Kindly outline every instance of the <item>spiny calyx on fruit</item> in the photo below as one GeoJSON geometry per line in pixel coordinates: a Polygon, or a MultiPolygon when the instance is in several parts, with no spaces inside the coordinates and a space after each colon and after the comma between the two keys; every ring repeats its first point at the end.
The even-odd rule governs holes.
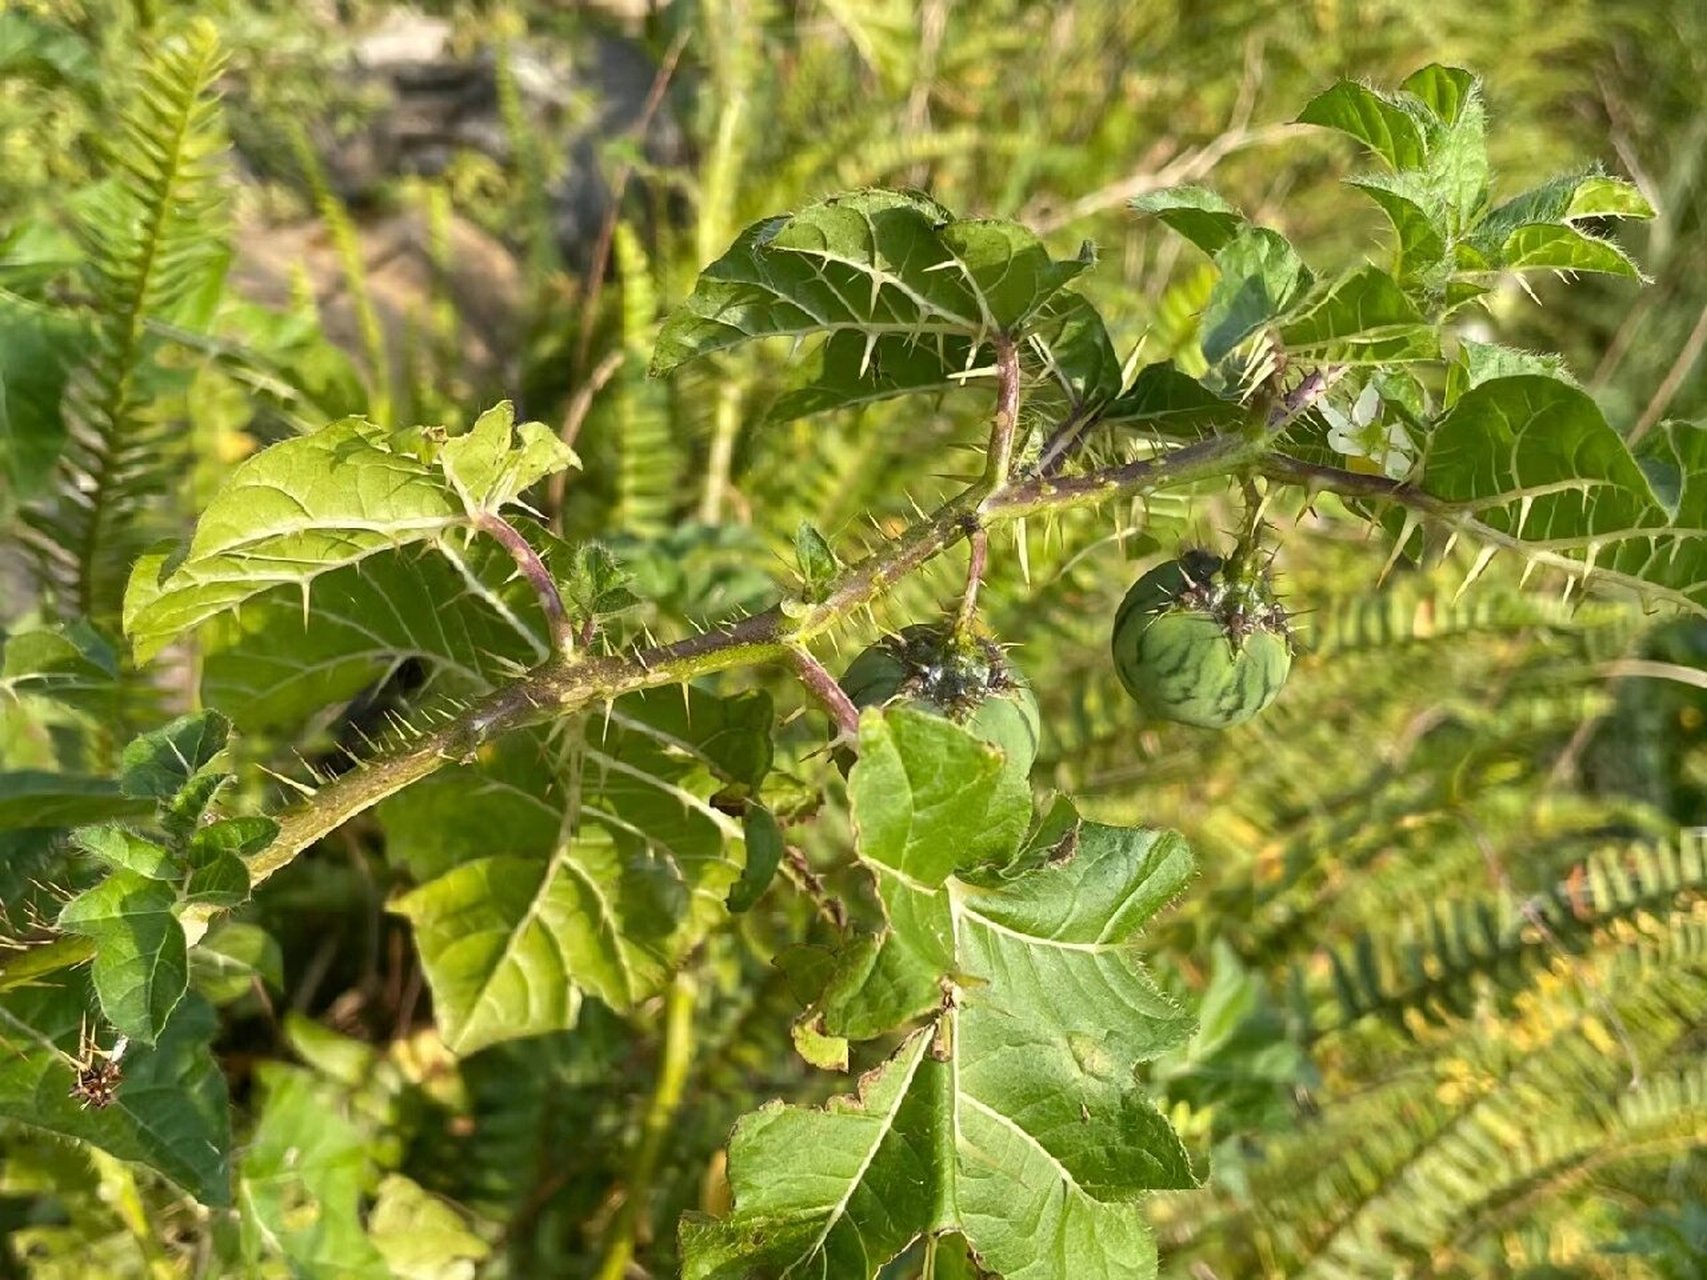
{"type": "Polygon", "coordinates": [[[1160,717],[1205,728],[1227,728],[1252,718],[1276,698],[1290,671],[1292,639],[1286,610],[1274,597],[1263,574],[1200,550],[1192,550],[1151,570],[1131,586],[1116,615],[1112,643],[1114,666],[1126,690],[1144,709],[1160,717]]]}
{"type": "Polygon", "coordinates": [[[1002,649],[988,638],[956,634],[946,627],[916,623],[877,641],[853,660],[839,683],[857,707],[882,706],[898,700],[930,713],[945,716],[1001,750],[1010,769],[1028,774],[1037,752],[1040,721],[1035,697],[1023,675],[1009,662],[1002,649]]]}

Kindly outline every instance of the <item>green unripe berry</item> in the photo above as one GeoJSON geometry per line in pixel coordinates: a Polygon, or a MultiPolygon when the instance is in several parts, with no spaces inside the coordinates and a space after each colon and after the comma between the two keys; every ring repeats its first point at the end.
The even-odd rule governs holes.
{"type": "Polygon", "coordinates": [[[1276,698],[1290,671],[1292,648],[1286,615],[1259,576],[1228,581],[1221,559],[1195,550],[1146,572],[1129,590],[1116,615],[1111,647],[1115,670],[1127,692],[1151,715],[1199,727],[1221,729],[1246,722],[1267,707],[1276,698]]]}

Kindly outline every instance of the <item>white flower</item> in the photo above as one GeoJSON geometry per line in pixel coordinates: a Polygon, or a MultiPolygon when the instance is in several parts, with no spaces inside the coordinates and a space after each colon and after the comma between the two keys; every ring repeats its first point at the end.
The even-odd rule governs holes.
{"type": "Polygon", "coordinates": [[[1381,397],[1375,385],[1371,383],[1365,386],[1347,414],[1327,403],[1321,406],[1321,412],[1329,425],[1328,443],[1334,451],[1350,457],[1365,457],[1376,463],[1390,479],[1400,479],[1410,471],[1416,456],[1415,444],[1401,422],[1383,423],[1381,419],[1381,397]]]}
{"type": "Polygon", "coordinates": [[[1396,480],[1401,479],[1411,470],[1416,458],[1416,447],[1402,423],[1394,422],[1385,429],[1384,443],[1379,456],[1371,454],[1389,478],[1396,480]]]}

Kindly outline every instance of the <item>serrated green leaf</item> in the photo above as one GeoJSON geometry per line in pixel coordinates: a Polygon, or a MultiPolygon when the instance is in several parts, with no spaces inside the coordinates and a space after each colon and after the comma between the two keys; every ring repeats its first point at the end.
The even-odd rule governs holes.
{"type": "Polygon", "coordinates": [[[573,1027],[584,987],[610,990],[615,1003],[625,1006],[637,990],[654,986],[660,974],[637,975],[612,908],[602,897],[594,878],[611,879],[616,858],[610,849],[589,838],[579,843],[580,861],[594,864],[586,870],[564,854],[545,859],[500,855],[467,862],[397,901],[394,909],[410,919],[435,1000],[435,1015],[447,1048],[465,1055],[496,1042],[573,1027]]]}
{"type": "Polygon", "coordinates": [[[937,894],[947,905],[955,994],[942,1000],[937,1025],[910,1035],[890,1061],[861,1081],[860,1095],[817,1110],[772,1105],[742,1120],[731,1143],[730,1169],[735,1211],[721,1222],[693,1215],[683,1223],[684,1275],[692,1280],[813,1274],[868,1278],[920,1235],[959,1228],[987,1269],[1028,1280],[1155,1275],[1155,1252],[1136,1201],[1150,1188],[1196,1185],[1182,1146],[1133,1080],[1133,1065],[1186,1041],[1193,1022],[1154,987],[1132,960],[1132,932],[1181,889],[1190,861],[1177,835],[1082,825],[1063,859],[1010,883],[982,887],[951,878],[937,894]]]}
{"type": "Polygon", "coordinates": [[[574,451],[543,423],[527,422],[516,427],[513,403],[504,401],[480,415],[469,431],[445,441],[439,451],[439,463],[469,513],[494,512],[518,498],[524,491],[546,477],[579,464],[574,451]]]}
{"type": "Polygon", "coordinates": [[[1402,82],[1401,88],[1423,102],[1435,116],[1448,125],[1457,123],[1465,107],[1478,93],[1478,81],[1470,71],[1440,64],[1430,64],[1421,68],[1402,82]]]}
{"type": "Polygon", "coordinates": [[[1447,404],[1453,403],[1466,391],[1494,379],[1528,374],[1549,377],[1576,385],[1561,356],[1519,350],[1499,345],[1460,338],[1455,360],[1447,367],[1447,404]]]}
{"type": "MultiPolygon", "coordinates": [[[[860,860],[873,874],[889,927],[879,934],[859,936],[841,950],[817,1000],[827,1033],[865,1040],[925,1015],[940,1006],[944,982],[959,970],[952,897],[941,890],[949,871],[962,872],[962,879],[998,879],[1041,860],[1028,835],[1032,809],[1026,788],[988,777],[978,741],[951,723],[901,707],[882,714],[869,710],[862,720],[861,752],[849,782],[860,860]]],[[[1053,812],[1042,828],[1051,834],[1051,857],[1067,821],[1053,812]]]]}
{"type": "Polygon", "coordinates": [[[468,520],[466,510],[438,471],[417,456],[393,449],[373,425],[359,419],[341,419],[310,435],[278,443],[241,463],[201,516],[184,558],[156,582],[139,565],[126,596],[125,627],[140,662],[203,622],[275,588],[292,587],[304,596],[319,576],[410,542],[435,539],[468,520]]]}
{"type": "Polygon", "coordinates": [[[1596,170],[1558,176],[1512,198],[1489,212],[1473,231],[1472,240],[1489,252],[1497,250],[1514,232],[1532,224],[1563,224],[1587,217],[1618,217],[1651,218],[1655,212],[1632,184],[1608,177],[1596,170]]]}
{"type": "Polygon", "coordinates": [[[931,1104],[944,1074],[928,1054],[929,1036],[920,1032],[909,1038],[890,1061],[862,1079],[858,1097],[836,1099],[822,1111],[771,1105],[741,1120],[731,1141],[730,1183],[736,1200],[733,1215],[720,1221],[690,1213],[680,1227],[684,1280],[747,1280],[809,1273],[866,1280],[935,1222],[946,1194],[935,1158],[942,1147],[943,1118],[931,1104]]]}
{"type": "Polygon", "coordinates": [[[1465,271],[1548,269],[1567,271],[1591,271],[1642,278],[1638,267],[1621,248],[1574,225],[1577,219],[1592,217],[1652,217],[1653,211],[1636,187],[1593,170],[1555,178],[1513,198],[1487,214],[1457,249],[1458,266],[1465,271]]]}
{"type": "Polygon", "coordinates": [[[1632,258],[1615,244],[1562,224],[1530,224],[1517,228],[1501,245],[1494,260],[1499,268],[1510,270],[1533,270],[1584,271],[1626,276],[1638,279],[1646,278],[1632,258]]]}
{"type": "Polygon", "coordinates": [[[1655,210],[1641,190],[1632,183],[1595,172],[1578,179],[1568,207],[1562,215],[1567,221],[1590,217],[1610,217],[1648,219],[1655,217],[1655,210]]]}
{"type": "Polygon", "coordinates": [[[1422,168],[1428,156],[1428,140],[1424,125],[1416,110],[1404,102],[1365,85],[1351,81],[1341,81],[1312,100],[1297,117],[1299,122],[1335,129],[1361,141],[1393,170],[1402,171],[1422,168]]]}
{"type": "Polygon", "coordinates": [[[1385,272],[1370,265],[1319,289],[1313,299],[1305,301],[1280,328],[1281,339],[1288,353],[1335,364],[1382,363],[1439,358],[1438,334],[1394,279],[1385,272]]]}
{"type": "Polygon", "coordinates": [[[1220,274],[1201,317],[1201,347],[1205,359],[1214,366],[1245,340],[1287,312],[1311,285],[1311,275],[1293,248],[1279,233],[1265,228],[1248,228],[1236,235],[1214,255],[1220,274]]]}
{"type": "Polygon", "coordinates": [[[1484,112],[1476,79],[1462,70],[1431,65],[1414,74],[1399,94],[1390,94],[1345,80],[1312,101],[1299,120],[1339,130],[1365,143],[1386,163],[1388,172],[1354,180],[1382,206],[1399,233],[1399,259],[1395,270],[1402,280],[1422,279],[1484,207],[1488,184],[1484,112]]]}
{"type": "Polygon", "coordinates": [[[8,992],[0,997],[0,1117],[28,1128],[88,1143],[119,1158],[146,1164],[212,1209],[232,1203],[228,1161],[230,1134],[225,1082],[208,1046],[217,1022],[205,1000],[186,998],[153,1048],[134,1044],[120,1061],[123,1077],[113,1102],[104,1109],[85,1109],[70,1094],[77,1077],[73,1064],[86,1018],[83,985],[63,977],[54,982],[8,992]]]}
{"type": "Polygon", "coordinates": [[[1177,186],[1139,195],[1130,202],[1130,207],[1138,213],[1153,216],[1211,256],[1216,254],[1248,226],[1245,217],[1216,193],[1197,186],[1177,186]]]}
{"type": "Polygon", "coordinates": [[[172,880],[182,873],[174,853],[159,844],[116,824],[83,827],[72,834],[72,843],[113,870],[127,870],[147,879],[172,880]]]}
{"type": "Polygon", "coordinates": [[[161,728],[143,735],[127,745],[122,754],[120,784],[125,794],[132,797],[169,801],[224,750],[229,737],[230,722],[216,711],[204,711],[180,717],[161,728]]]}
{"type": "Polygon", "coordinates": [[[1707,611],[1707,543],[1698,532],[1707,525],[1707,429],[1680,423],[1666,434],[1676,473],[1689,479],[1670,504],[1655,492],[1646,473],[1588,394],[1556,378],[1531,374],[1491,379],[1466,392],[1435,425],[1424,461],[1423,486],[1431,495],[1468,506],[1482,523],[1522,541],[1535,554],[1562,564],[1579,566],[1619,583],[1707,611]]]}
{"type": "Polygon", "coordinates": [[[1395,230],[1395,256],[1394,273],[1401,282],[1426,281],[1443,265],[1446,253],[1442,219],[1430,206],[1430,194],[1423,179],[1414,173],[1366,175],[1347,180],[1347,184],[1366,193],[1381,209],[1395,230]]]}
{"type": "Polygon", "coordinates": [[[710,802],[729,784],[754,788],[769,767],[771,714],[768,696],[721,698],[694,688],[650,691],[619,699],[607,714],[594,710],[565,725],[555,738],[519,735],[498,747],[487,764],[443,772],[381,808],[390,854],[426,882],[394,905],[414,926],[446,1044],[465,1054],[492,1042],[571,1026],[583,988],[617,1008],[627,1008],[659,989],[678,960],[725,911],[725,900],[740,871],[742,826],[710,802]]]}
{"type": "Polygon", "coordinates": [[[938,335],[980,340],[997,331],[1018,335],[1051,295],[1089,265],[1089,256],[1055,261],[1033,233],[1013,222],[956,219],[932,200],[907,193],[867,190],[830,197],[789,216],[768,219],[745,229],[730,250],[703,271],[690,297],[665,321],[654,351],[651,372],[665,374],[687,361],[755,339],[855,331],[873,345],[886,335],[917,339],[938,335]]]}
{"type": "Polygon", "coordinates": [[[89,937],[96,945],[91,977],[104,1015],[114,1028],[142,1044],[154,1044],[184,995],[189,975],[185,933],[173,910],[178,901],[175,887],[120,869],[65,904],[56,923],[61,930],[89,937]]]}
{"type": "Polygon", "coordinates": [[[239,1166],[238,1187],[244,1257],[253,1265],[264,1259],[282,1259],[302,1280],[391,1280],[384,1258],[364,1232],[359,1215],[360,1201],[375,1180],[368,1138],[347,1114],[343,1101],[308,1072],[276,1063],[263,1063],[258,1074],[265,1095],[258,1124],[239,1166]]]}
{"type": "Polygon", "coordinates": [[[944,999],[943,976],[954,968],[952,917],[944,893],[917,889],[895,876],[878,878],[878,893],[888,926],[880,933],[859,934],[841,947],[814,1004],[824,1034],[854,1040],[867,1040],[931,1016],[941,1009],[944,999]]]}

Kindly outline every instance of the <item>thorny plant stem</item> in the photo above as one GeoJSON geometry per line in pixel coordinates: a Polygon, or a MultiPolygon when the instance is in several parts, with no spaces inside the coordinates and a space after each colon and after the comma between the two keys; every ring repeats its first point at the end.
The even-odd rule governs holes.
{"type": "MultiPolygon", "coordinates": [[[[501,736],[648,688],[678,684],[733,668],[792,659],[795,650],[845,624],[910,574],[976,529],[1028,516],[1096,506],[1255,468],[1277,480],[1333,488],[1337,479],[1360,484],[1381,479],[1310,467],[1268,452],[1277,433],[1318,399],[1327,384],[1318,377],[1286,398],[1284,411],[1268,418],[1268,429],[1213,436],[1159,455],[1075,476],[1017,478],[989,487],[981,480],[837,576],[822,600],[805,607],[780,605],[714,630],[624,656],[557,653],[517,680],[495,691],[459,715],[335,778],[276,815],[280,830],[270,845],[245,858],[252,882],[257,886],[343,823],[448,764],[469,762],[481,746],[501,736]]],[[[0,991],[91,958],[93,949],[85,937],[68,936],[0,955],[0,991]]],[[[1448,505],[1383,481],[1366,496],[1389,496],[1449,517],[1455,513],[1448,505]]]]}
{"type": "Polygon", "coordinates": [[[693,1058],[694,1040],[693,1014],[697,991],[691,971],[677,971],[665,993],[663,1012],[663,1038],[658,1073],[627,1174],[624,1200],[613,1221],[597,1280],[624,1280],[634,1254],[639,1228],[646,1218],[660,1153],[681,1102],[693,1058]]]}
{"type": "Polygon", "coordinates": [[[571,652],[574,642],[574,632],[558,589],[548,569],[532,546],[516,528],[496,512],[482,511],[473,520],[474,527],[497,540],[511,556],[538,596],[550,630],[554,650],[560,653],[571,652]]]}
{"type": "Polygon", "coordinates": [[[954,625],[954,635],[965,636],[971,633],[977,614],[978,595],[988,556],[988,534],[981,526],[968,535],[970,552],[966,584],[954,625]]]}
{"type": "Polygon", "coordinates": [[[1242,518],[1232,554],[1228,557],[1225,573],[1228,582],[1241,582],[1257,560],[1257,551],[1265,500],[1253,476],[1248,474],[1241,477],[1240,483],[1243,506],[1242,518]]]}
{"type": "Polygon", "coordinates": [[[790,651],[790,660],[799,679],[830,714],[841,735],[852,741],[858,734],[859,711],[834,677],[803,647],[793,647],[790,651]]]}

